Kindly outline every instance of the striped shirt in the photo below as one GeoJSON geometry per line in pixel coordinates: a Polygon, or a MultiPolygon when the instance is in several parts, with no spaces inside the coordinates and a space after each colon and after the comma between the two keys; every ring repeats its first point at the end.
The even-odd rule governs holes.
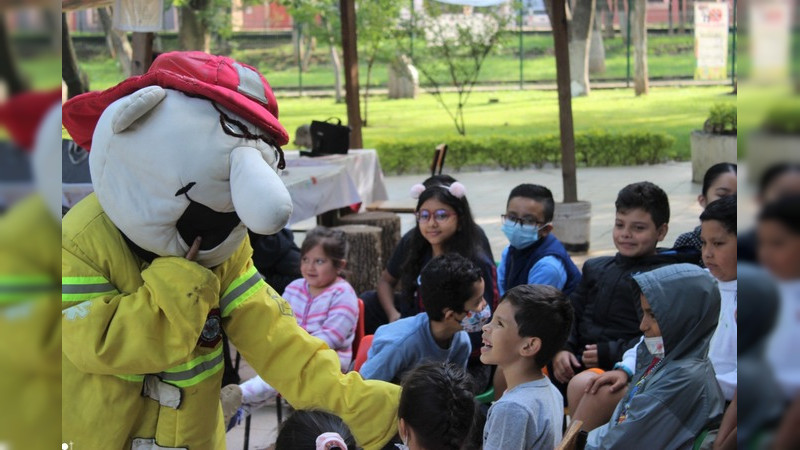
{"type": "Polygon", "coordinates": [[[326,342],[330,348],[337,351],[343,372],[348,369],[352,358],[352,347],[358,315],[358,298],[353,288],[346,280],[339,278],[321,293],[315,297],[310,294],[308,284],[305,279],[301,278],[289,284],[283,294],[284,299],[290,303],[298,324],[310,334],[326,342]]]}

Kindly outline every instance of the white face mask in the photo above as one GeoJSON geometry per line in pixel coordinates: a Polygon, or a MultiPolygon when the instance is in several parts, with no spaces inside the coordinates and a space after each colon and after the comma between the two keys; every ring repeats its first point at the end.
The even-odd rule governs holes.
{"type": "Polygon", "coordinates": [[[665,350],[662,336],[657,336],[655,337],[645,337],[644,341],[647,348],[652,355],[660,358],[664,356],[665,350]]]}

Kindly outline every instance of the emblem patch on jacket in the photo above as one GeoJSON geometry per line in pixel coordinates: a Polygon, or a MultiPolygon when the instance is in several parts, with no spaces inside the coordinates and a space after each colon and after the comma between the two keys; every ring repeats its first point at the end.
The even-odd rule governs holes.
{"type": "Polygon", "coordinates": [[[197,344],[204,347],[215,347],[221,339],[221,316],[219,308],[213,308],[208,315],[205,324],[197,344]]]}

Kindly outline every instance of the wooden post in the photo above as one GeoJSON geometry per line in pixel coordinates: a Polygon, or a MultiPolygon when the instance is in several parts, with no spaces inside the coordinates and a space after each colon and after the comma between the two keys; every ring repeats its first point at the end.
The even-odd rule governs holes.
{"type": "Polygon", "coordinates": [[[349,246],[347,270],[347,279],[357,294],[369,290],[376,289],[383,267],[383,261],[381,253],[381,228],[365,225],[343,225],[336,228],[345,232],[349,246]]]}
{"type": "Polygon", "coordinates": [[[392,255],[401,237],[401,223],[400,218],[397,214],[390,212],[378,212],[376,211],[345,215],[337,219],[337,225],[368,225],[377,227],[381,229],[381,240],[382,254],[385,262],[392,255]]]}
{"type": "Polygon", "coordinates": [[[359,93],[356,26],[356,18],[354,0],[340,0],[340,14],[345,75],[346,100],[348,117],[348,124],[351,128],[350,141],[350,148],[363,149],[362,138],[359,93]]]}
{"type": "Polygon", "coordinates": [[[633,41],[635,58],[634,59],[634,87],[636,96],[648,94],[649,90],[649,80],[647,58],[647,27],[646,18],[647,0],[634,0],[634,6],[632,23],[633,41]]]}
{"type": "Polygon", "coordinates": [[[564,193],[564,203],[570,203],[577,202],[577,188],[573,118],[571,106],[570,77],[570,69],[567,24],[565,6],[565,0],[553,0],[552,17],[552,22],[557,75],[557,85],[559,104],[559,116],[562,162],[562,178],[564,193]]]}
{"type": "MultiPolygon", "coordinates": [[[[80,69],[77,63],[77,58],[75,54],[74,47],[70,35],[67,21],[65,13],[62,13],[62,78],[67,87],[68,94],[68,98],[87,92],[89,87],[85,74],[80,69]]],[[[10,92],[15,93],[17,88],[23,90],[28,87],[24,84],[10,85],[10,92]]],[[[10,69],[14,66],[13,59],[9,59],[4,65],[6,70],[10,69]]],[[[6,53],[10,57],[12,53],[6,53]]]]}
{"type": "Polygon", "coordinates": [[[153,45],[154,33],[150,32],[144,33],[134,32],[132,38],[132,51],[133,51],[131,67],[131,76],[141,75],[147,72],[153,60],[153,45]]]}

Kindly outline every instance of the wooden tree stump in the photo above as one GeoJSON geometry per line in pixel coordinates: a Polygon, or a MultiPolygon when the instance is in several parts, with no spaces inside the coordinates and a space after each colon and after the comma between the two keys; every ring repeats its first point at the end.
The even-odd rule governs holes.
{"type": "MultiPolygon", "coordinates": [[[[383,265],[391,257],[400,239],[401,222],[399,217],[396,213],[375,211],[355,214],[351,214],[339,217],[337,223],[340,225],[352,225],[357,224],[368,225],[378,227],[382,230],[381,235],[381,253],[383,260],[383,265]]],[[[379,269],[383,269],[382,265],[379,269]]]]}
{"type": "Polygon", "coordinates": [[[345,232],[349,246],[349,253],[347,259],[347,280],[353,287],[356,293],[360,295],[364,291],[376,289],[383,267],[381,248],[381,229],[375,226],[357,225],[345,225],[334,227],[345,232]]]}

